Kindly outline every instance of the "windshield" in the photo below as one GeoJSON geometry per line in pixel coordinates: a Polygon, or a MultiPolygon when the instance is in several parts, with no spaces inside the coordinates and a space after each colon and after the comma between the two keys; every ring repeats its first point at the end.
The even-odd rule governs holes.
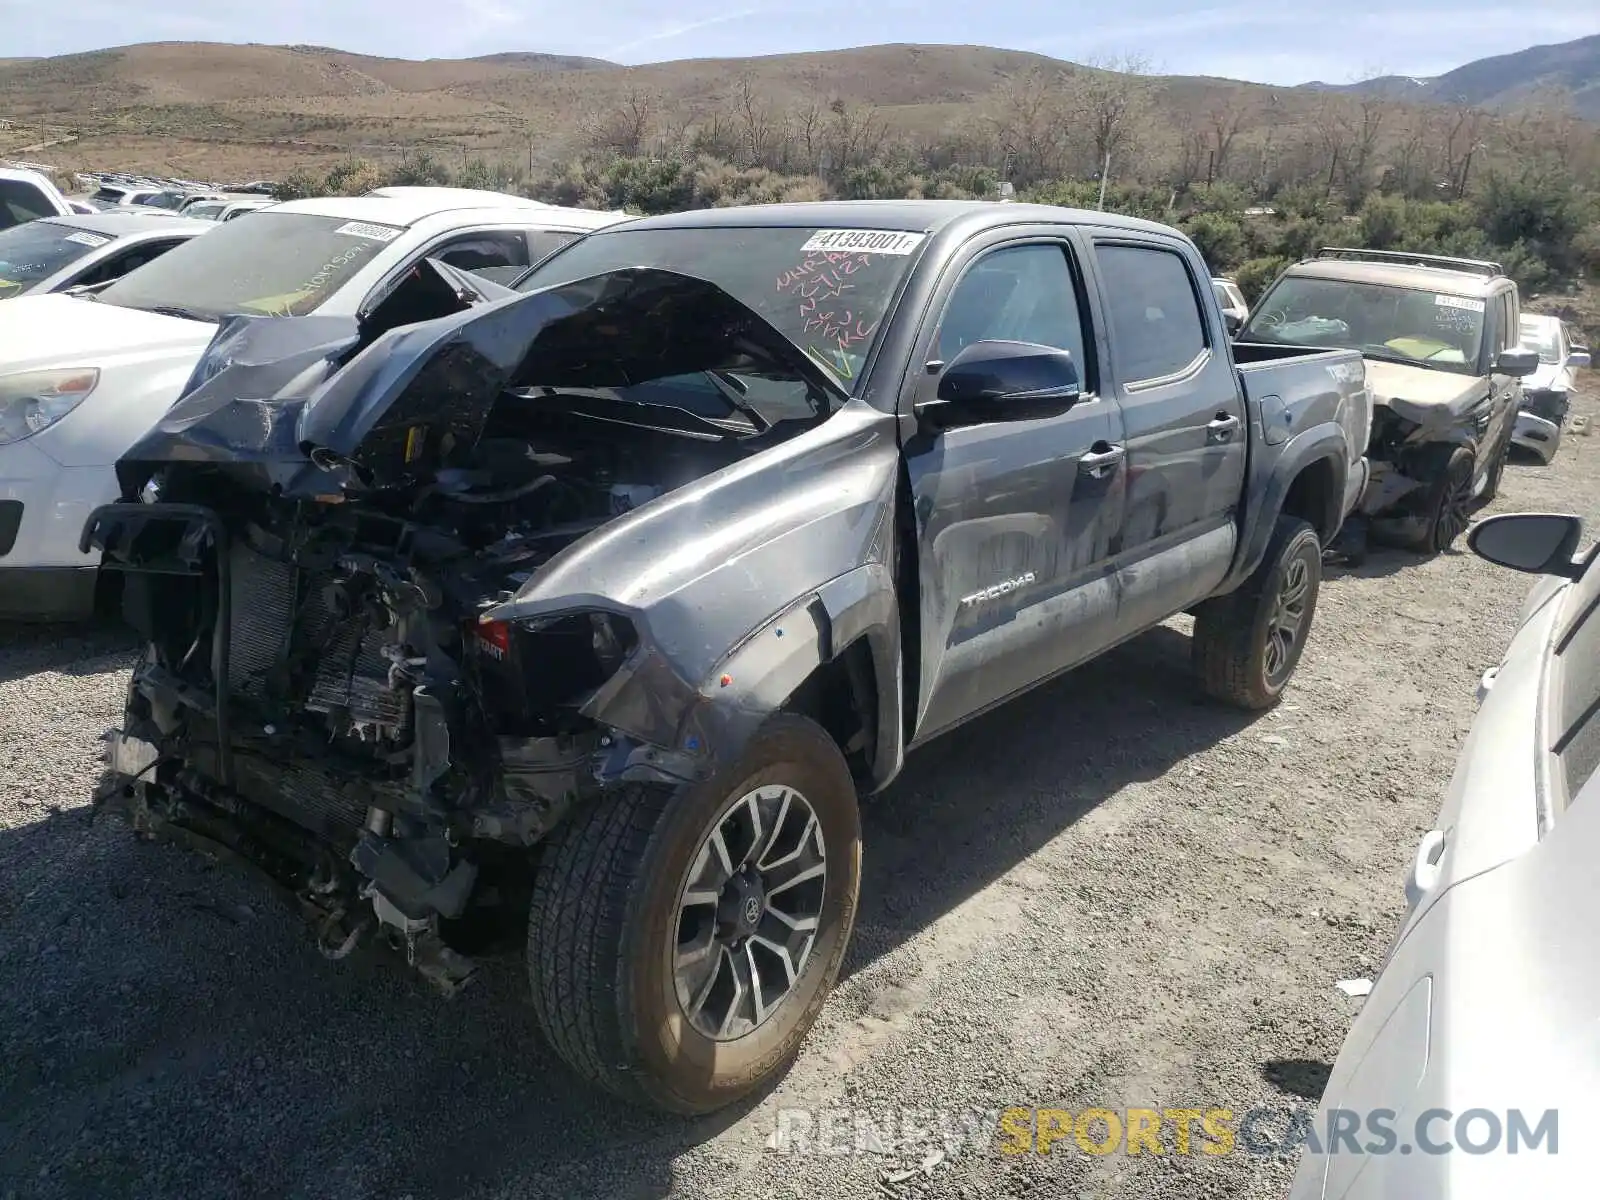
{"type": "Polygon", "coordinates": [[[182,210],[182,216],[196,219],[215,220],[226,206],[226,202],[205,202],[193,204],[182,210]]]}
{"type": "Polygon", "coordinates": [[[1559,348],[1556,328],[1547,323],[1523,318],[1520,327],[1521,342],[1524,347],[1537,350],[1540,363],[1550,365],[1559,362],[1559,348]]]}
{"type": "Polygon", "coordinates": [[[92,251],[111,242],[111,237],[51,221],[35,221],[0,232],[0,300],[19,296],[30,287],[92,251]]]}
{"type": "Polygon", "coordinates": [[[1286,275],[1261,299],[1239,337],[1242,341],[1358,350],[1370,358],[1423,365],[1463,374],[1476,374],[1484,322],[1485,302],[1481,299],[1364,282],[1286,275]]]}
{"type": "Polygon", "coordinates": [[[223,224],[215,231],[188,241],[99,292],[101,302],[213,321],[230,314],[301,316],[314,312],[403,231],[397,227],[308,214],[261,211],[249,222],[223,224]]]}
{"type": "Polygon", "coordinates": [[[849,385],[855,382],[877,337],[890,304],[925,238],[921,233],[861,230],[843,231],[793,227],[724,227],[628,230],[592,235],[576,242],[535,269],[516,286],[527,291],[629,267],[651,267],[679,272],[713,283],[759,315],[849,385]],[[831,249],[871,243],[881,249],[831,249]]]}

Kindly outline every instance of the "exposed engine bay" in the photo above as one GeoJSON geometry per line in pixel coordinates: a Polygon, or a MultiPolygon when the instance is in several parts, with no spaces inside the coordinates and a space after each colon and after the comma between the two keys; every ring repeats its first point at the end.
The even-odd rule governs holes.
{"type": "MultiPolygon", "coordinates": [[[[309,402],[281,402],[269,411],[237,393],[226,372],[259,382],[263,368],[245,356],[200,384],[193,421],[174,408],[160,452],[136,447],[124,477],[125,501],[99,509],[83,536],[121,578],[123,615],[146,640],[99,800],[147,833],[169,836],[263,869],[310,911],[325,953],[340,958],[378,928],[433,982],[454,991],[475,969],[470,954],[501,916],[511,923],[526,906],[527,854],[585,794],[607,785],[604,759],[616,739],[582,709],[636,649],[636,632],[623,616],[583,605],[541,621],[486,620],[558,554],[624,514],[827,419],[828,399],[802,380],[798,386],[816,402],[801,420],[741,416],[738,377],[711,380],[730,400],[725,420],[620,398],[615,387],[518,386],[508,370],[465,438],[418,421],[401,430],[380,419],[359,445],[340,448],[303,439],[265,481],[260,466],[290,416],[303,433],[319,396],[338,395],[339,371],[322,372],[309,402]],[[217,453],[207,431],[241,426],[251,426],[238,454],[217,453]],[[205,406],[205,393],[233,388],[226,406],[205,406]]],[[[388,384],[382,413],[415,411],[418,386],[388,384]]],[[[464,389],[437,392],[428,411],[449,411],[464,389]]],[[[784,375],[737,359],[760,383],[784,375]]],[[[462,338],[442,355],[460,372],[462,338]]],[[[293,368],[274,377],[305,373],[301,357],[285,356],[293,368]]],[[[650,377],[630,363],[629,380],[650,377]]]]}

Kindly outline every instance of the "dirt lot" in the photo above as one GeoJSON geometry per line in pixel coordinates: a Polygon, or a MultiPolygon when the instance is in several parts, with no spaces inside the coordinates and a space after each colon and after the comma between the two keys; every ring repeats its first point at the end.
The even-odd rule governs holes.
{"type": "MultiPolygon", "coordinates": [[[[899,1181],[920,1154],[783,1155],[768,1147],[782,1109],[846,1109],[892,1129],[898,1109],[1283,1106],[1315,1098],[1356,1005],[1333,982],[1373,971],[1400,913],[1402,869],[1437,808],[1472,711],[1475,681],[1500,655],[1528,580],[1459,553],[1428,561],[1386,551],[1355,573],[1329,570],[1311,643],[1288,699],[1255,720],[1198,702],[1187,675],[1188,630],[1181,620],[927,750],[867,813],[865,901],[848,974],[792,1072],[775,1092],[743,1111],[692,1124],[626,1112],[575,1087],[533,1033],[519,963],[489,970],[486,984],[447,1004],[382,958],[324,963],[295,919],[251,883],[170,849],[137,845],[117,826],[90,826],[86,804],[103,731],[117,722],[129,655],[118,634],[0,630],[0,1186],[2,1196],[558,1197],[1281,1197],[1293,1165],[1265,1157],[1088,1157],[1066,1142],[1048,1157],[999,1155],[992,1140],[899,1181]]],[[[1566,509],[1600,519],[1600,438],[1569,436],[1552,468],[1513,465],[1496,509],[1566,509]]]]}

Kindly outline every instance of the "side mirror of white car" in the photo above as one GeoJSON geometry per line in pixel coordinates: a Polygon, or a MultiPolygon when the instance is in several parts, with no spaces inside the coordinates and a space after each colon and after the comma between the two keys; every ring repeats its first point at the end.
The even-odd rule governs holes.
{"type": "Polygon", "coordinates": [[[1523,572],[1576,579],[1582,574],[1585,563],[1574,558],[1583,528],[1582,519],[1572,515],[1533,513],[1514,513],[1490,517],[1476,524],[1468,533],[1467,544],[1472,551],[1490,562],[1523,572]]]}
{"type": "Polygon", "coordinates": [[[1588,368],[1591,364],[1591,352],[1586,348],[1574,348],[1569,352],[1568,361],[1568,366],[1575,369],[1588,368]]]}

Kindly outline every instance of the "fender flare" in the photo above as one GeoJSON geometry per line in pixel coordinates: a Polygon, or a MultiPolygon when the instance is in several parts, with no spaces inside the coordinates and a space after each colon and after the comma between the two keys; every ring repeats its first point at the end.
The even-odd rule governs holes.
{"type": "Polygon", "coordinates": [[[1265,471],[1265,477],[1253,484],[1254,496],[1247,497],[1246,516],[1234,565],[1218,593],[1232,591],[1255,571],[1264,556],[1276,523],[1294,482],[1306,468],[1320,461],[1328,461],[1334,474],[1329,501],[1332,510],[1326,523],[1329,539],[1336,532],[1344,515],[1342,509],[1350,466],[1346,434],[1342,426],[1330,422],[1304,431],[1288,441],[1265,471]]]}
{"type": "MultiPolygon", "coordinates": [[[[897,774],[904,759],[899,606],[892,571],[882,563],[866,563],[808,592],[737,642],[693,689],[679,686],[669,700],[677,710],[672,746],[646,743],[637,725],[608,759],[601,775],[623,780],[654,778],[672,781],[703,779],[738,760],[747,742],[767,719],[782,709],[813,674],[864,639],[871,657],[876,685],[877,729],[872,732],[869,788],[879,790],[897,774]]],[[[632,680],[615,678],[605,702],[585,707],[589,714],[604,722],[608,712],[630,709],[619,694],[632,680]]],[[[663,684],[657,672],[654,687],[663,684]]]]}

